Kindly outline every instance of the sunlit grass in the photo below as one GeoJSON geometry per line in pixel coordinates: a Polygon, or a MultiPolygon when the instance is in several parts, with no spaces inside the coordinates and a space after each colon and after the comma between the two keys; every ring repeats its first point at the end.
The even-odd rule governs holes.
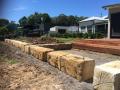
{"type": "Polygon", "coordinates": [[[66,43],[71,43],[77,38],[54,38],[61,42],[66,43]]]}
{"type": "Polygon", "coordinates": [[[8,60],[6,61],[10,64],[15,64],[19,62],[14,59],[10,59],[12,60],[8,60]]]}
{"type": "Polygon", "coordinates": [[[4,62],[10,64],[14,64],[18,63],[18,61],[12,58],[8,58],[6,55],[0,54],[0,62],[4,62]]]}

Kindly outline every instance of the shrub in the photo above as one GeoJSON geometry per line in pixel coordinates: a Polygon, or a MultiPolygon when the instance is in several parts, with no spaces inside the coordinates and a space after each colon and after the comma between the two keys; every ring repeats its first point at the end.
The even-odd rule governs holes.
{"type": "Polygon", "coordinates": [[[100,33],[94,33],[96,34],[90,33],[67,33],[63,34],[55,33],[50,33],[49,35],[50,37],[54,37],[67,38],[78,38],[76,37],[80,38],[89,39],[102,38],[104,37],[104,35],[100,33]]]}
{"type": "Polygon", "coordinates": [[[100,33],[96,33],[96,38],[104,38],[106,36],[104,34],[100,33]]]}
{"type": "Polygon", "coordinates": [[[77,36],[79,38],[83,38],[83,33],[78,33],[77,36]]]}
{"type": "Polygon", "coordinates": [[[0,27],[0,35],[4,36],[4,35],[8,34],[8,29],[5,27],[0,27]]]}
{"type": "Polygon", "coordinates": [[[83,36],[84,39],[88,38],[88,33],[84,33],[83,36]]]}
{"type": "Polygon", "coordinates": [[[0,40],[5,40],[3,39],[7,36],[8,32],[8,29],[5,27],[0,27],[0,40]]]}

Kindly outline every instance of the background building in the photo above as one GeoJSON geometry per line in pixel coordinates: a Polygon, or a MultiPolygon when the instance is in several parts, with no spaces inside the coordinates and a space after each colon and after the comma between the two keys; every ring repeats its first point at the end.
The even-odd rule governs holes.
{"type": "Polygon", "coordinates": [[[50,33],[57,33],[61,34],[70,33],[78,33],[78,26],[57,26],[50,28],[50,33]]]}
{"type": "Polygon", "coordinates": [[[103,17],[96,17],[92,16],[94,17],[90,17],[79,22],[79,32],[84,33],[96,33],[97,32],[102,33],[107,35],[107,33],[108,21],[107,16],[103,17]]]}
{"type": "Polygon", "coordinates": [[[120,4],[112,4],[114,5],[109,5],[102,7],[108,10],[109,12],[109,16],[108,29],[108,38],[120,38],[120,4]]]}

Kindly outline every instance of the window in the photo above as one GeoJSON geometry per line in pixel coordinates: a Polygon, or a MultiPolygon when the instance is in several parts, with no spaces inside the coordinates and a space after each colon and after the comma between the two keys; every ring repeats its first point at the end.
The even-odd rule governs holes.
{"type": "Polygon", "coordinates": [[[85,26],[81,26],[81,32],[84,33],[86,28],[85,26]]]}
{"type": "Polygon", "coordinates": [[[66,29],[58,29],[58,33],[63,34],[67,33],[66,32],[66,29]]]}
{"type": "Polygon", "coordinates": [[[85,26],[81,26],[81,30],[87,28],[85,26]]]}
{"type": "Polygon", "coordinates": [[[88,25],[90,26],[87,26],[88,33],[92,33],[92,25],[88,25]]]}

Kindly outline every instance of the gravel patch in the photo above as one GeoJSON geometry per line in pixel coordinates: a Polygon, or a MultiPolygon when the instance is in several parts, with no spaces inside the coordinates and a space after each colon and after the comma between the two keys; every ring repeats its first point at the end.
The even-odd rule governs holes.
{"type": "Polygon", "coordinates": [[[84,57],[88,57],[95,60],[96,65],[100,65],[106,63],[117,60],[120,60],[120,56],[109,54],[102,53],[96,52],[85,50],[71,49],[73,50],[62,50],[64,51],[72,54],[86,56],[84,57]]]}

